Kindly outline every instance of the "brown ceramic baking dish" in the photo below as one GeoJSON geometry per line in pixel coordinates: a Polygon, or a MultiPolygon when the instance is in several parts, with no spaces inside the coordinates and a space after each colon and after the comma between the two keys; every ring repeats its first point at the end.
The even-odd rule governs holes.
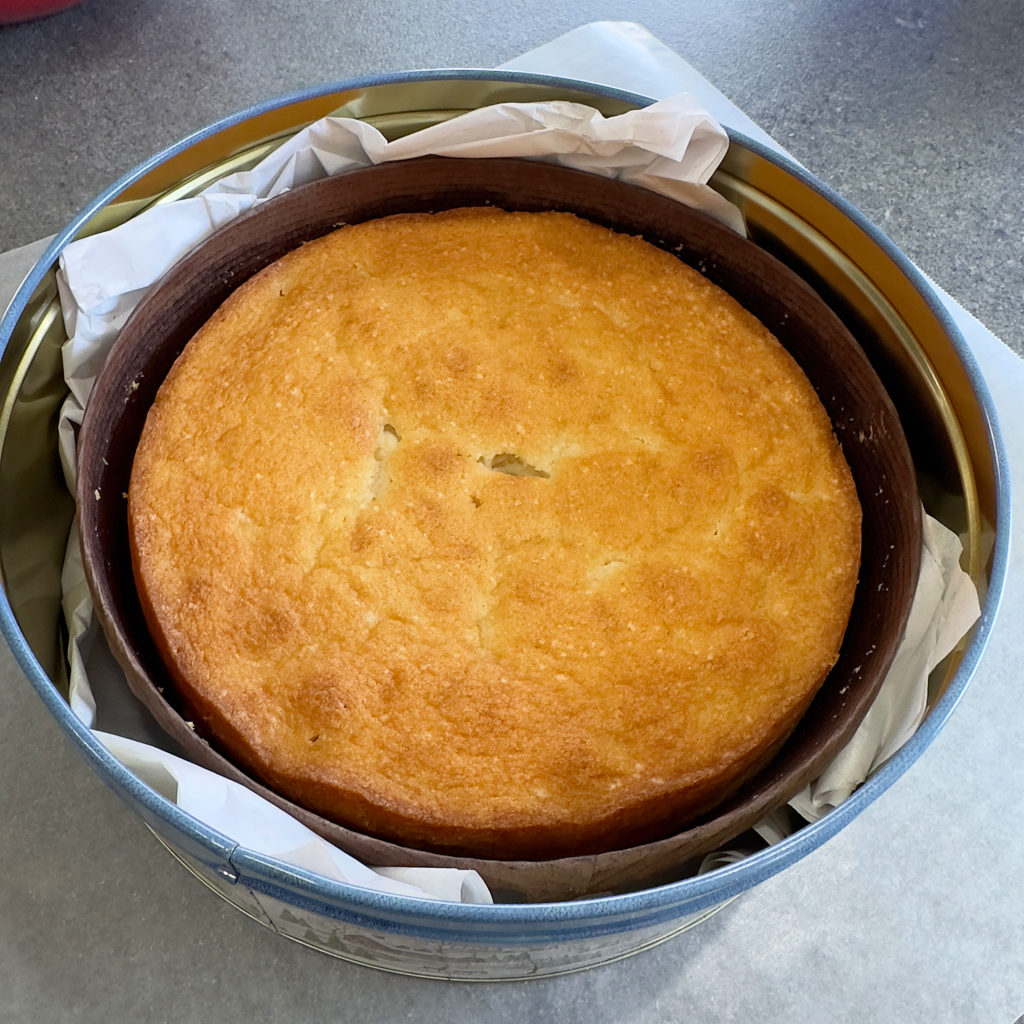
{"type": "Polygon", "coordinates": [[[257,791],[343,849],[373,865],[409,864],[475,867],[499,894],[505,888],[535,899],[569,898],[585,893],[598,877],[602,890],[636,888],[681,877],[699,857],[738,836],[813,780],[849,739],[875,697],[902,637],[917,580],[921,542],[920,508],[913,467],[896,411],[864,353],[837,317],[803,280],[753,243],[706,216],[665,197],[620,182],[547,163],[521,160],[458,160],[430,157],[355,171],[298,188],[243,215],[184,258],[144,299],[123,329],[92,392],[80,436],[78,484],[79,528],[85,566],[103,631],[133,691],[192,759],[257,791]],[[340,225],[390,214],[484,204],[524,210],[562,209],[621,231],[641,235],[699,269],[765,323],[802,366],[828,412],[854,476],[863,510],[862,561],[855,603],[839,660],[800,724],[768,766],[731,798],[697,821],[680,822],[674,835],[625,850],[558,861],[485,861],[405,848],[345,829],[283,799],[240,770],[190,724],[148,634],[135,591],[128,548],[124,496],[140,431],[159,385],[188,340],[237,286],[287,251],[340,225]]]}

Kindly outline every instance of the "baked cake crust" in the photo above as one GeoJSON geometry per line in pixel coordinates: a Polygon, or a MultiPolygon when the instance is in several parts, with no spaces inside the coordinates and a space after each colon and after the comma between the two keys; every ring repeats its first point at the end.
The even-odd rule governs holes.
{"type": "Polygon", "coordinates": [[[761,324],[700,274],[653,246],[562,213],[522,214],[482,208],[390,217],[340,229],[291,253],[240,287],[190,343],[159,391],[135,455],[129,495],[129,531],[138,592],[152,635],[200,731],[250,772],[283,795],[341,824],[411,846],[485,857],[527,859],[598,852],[663,837],[724,798],[770,758],[800,718],[837,656],[853,599],[859,562],[860,512],[854,485],[823,408],[795,362],[761,324]]]}

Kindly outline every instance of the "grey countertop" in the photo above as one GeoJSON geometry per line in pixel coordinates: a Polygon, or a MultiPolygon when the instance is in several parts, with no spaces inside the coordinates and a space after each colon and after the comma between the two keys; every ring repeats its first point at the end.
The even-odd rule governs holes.
{"type": "MultiPolygon", "coordinates": [[[[946,728],[913,769],[823,848],[743,896],[699,927],[630,960],[565,978],[502,985],[438,983],[380,974],[289,943],[218,900],[163,852],[143,825],[88,769],[30,688],[5,647],[0,654],[0,1021],[243,1021],[410,1020],[783,1021],[976,1022],[1011,1024],[1024,1012],[1024,775],[1019,738],[1024,721],[1016,667],[1021,623],[1021,557],[1015,553],[1007,596],[983,664],[946,728]]],[[[1024,238],[1024,124],[1018,108],[1024,91],[1024,15],[1017,0],[840,3],[835,0],[578,3],[526,2],[500,19],[491,6],[467,0],[343,4],[257,0],[90,0],[55,17],[0,30],[0,251],[22,246],[59,229],[101,189],[146,157],[189,132],[249,104],[318,83],[410,67],[492,67],[587,21],[612,18],[640,22],[689,62],[808,167],[872,219],[924,270],[1018,353],[1023,352],[1024,238]]],[[[1024,377],[998,374],[991,384],[1015,453],[1023,452],[1018,390],[1024,377]]]]}

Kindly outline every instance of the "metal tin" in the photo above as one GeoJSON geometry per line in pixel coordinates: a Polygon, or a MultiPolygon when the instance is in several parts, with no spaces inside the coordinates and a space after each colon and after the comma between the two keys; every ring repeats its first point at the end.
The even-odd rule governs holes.
{"type": "Polygon", "coordinates": [[[928,512],[965,537],[965,565],[983,595],[983,617],[932,676],[928,716],[905,747],[836,810],[769,848],[705,874],[644,891],[574,902],[481,906],[390,896],[330,881],[250,851],[168,803],[116,762],[71,712],[65,700],[67,669],[60,604],[60,570],[73,513],[57,455],[56,421],[64,393],[59,346],[66,340],[52,273],[59,253],[71,240],[119,224],[145,207],[193,193],[224,174],[251,166],[276,144],[327,113],[364,119],[392,138],[493,102],[567,99],[585,102],[609,115],[649,103],[646,98],[554,78],[499,72],[420,72],[326,86],[243,111],[190,136],[130,172],[93,201],[52,243],[20,288],[0,325],[0,489],[0,558],[4,587],[0,626],[32,686],[88,762],[143,819],[166,847],[202,881],[245,913],[287,936],[348,960],[418,976],[486,980],[548,976],[608,962],[652,946],[703,920],[723,904],[804,856],[840,830],[911,766],[941,729],[965,690],[985,647],[1005,578],[1009,540],[1009,476],[990,398],[970,351],[927,281],[892,244],[843,200],[797,165],[734,133],[728,155],[710,183],[743,210],[752,237],[807,278],[830,302],[867,351],[902,413],[928,512]]]}

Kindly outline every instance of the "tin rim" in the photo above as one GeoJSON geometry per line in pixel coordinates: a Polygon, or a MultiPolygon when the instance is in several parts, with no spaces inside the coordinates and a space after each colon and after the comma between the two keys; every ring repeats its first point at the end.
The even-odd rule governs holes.
{"type": "MultiPolygon", "coordinates": [[[[145,809],[240,871],[302,893],[319,902],[331,902],[399,916],[487,925],[557,925],[570,931],[574,924],[610,931],[634,916],[671,918],[679,907],[691,913],[723,903],[795,863],[841,830],[911,767],[942,729],[962,697],[986,647],[1004,588],[1009,554],[1010,520],[1009,469],[992,399],[975,358],[949,312],[926,278],[884,234],[833,190],[788,157],[728,128],[730,139],[800,181],[857,226],[905,276],[943,328],[961,364],[982,414],[994,475],[996,517],[987,594],[982,598],[982,613],[951,680],[915,733],[894,756],[838,807],[771,846],[711,872],[644,890],[584,900],[530,904],[464,904],[388,894],[334,881],[240,846],[158,795],[115,759],[71,710],[46,673],[21,632],[5,591],[0,604],[0,630],[37,694],[92,767],[115,789],[130,793],[145,809]]],[[[14,296],[0,324],[0,354],[31,297],[64,248],[101,211],[148,173],[217,133],[300,102],[383,86],[464,80],[542,86],[644,107],[654,101],[650,97],[556,76],[470,69],[401,72],[346,80],[292,93],[241,110],[192,133],[136,166],[102,192],[54,237],[14,296]]]]}

